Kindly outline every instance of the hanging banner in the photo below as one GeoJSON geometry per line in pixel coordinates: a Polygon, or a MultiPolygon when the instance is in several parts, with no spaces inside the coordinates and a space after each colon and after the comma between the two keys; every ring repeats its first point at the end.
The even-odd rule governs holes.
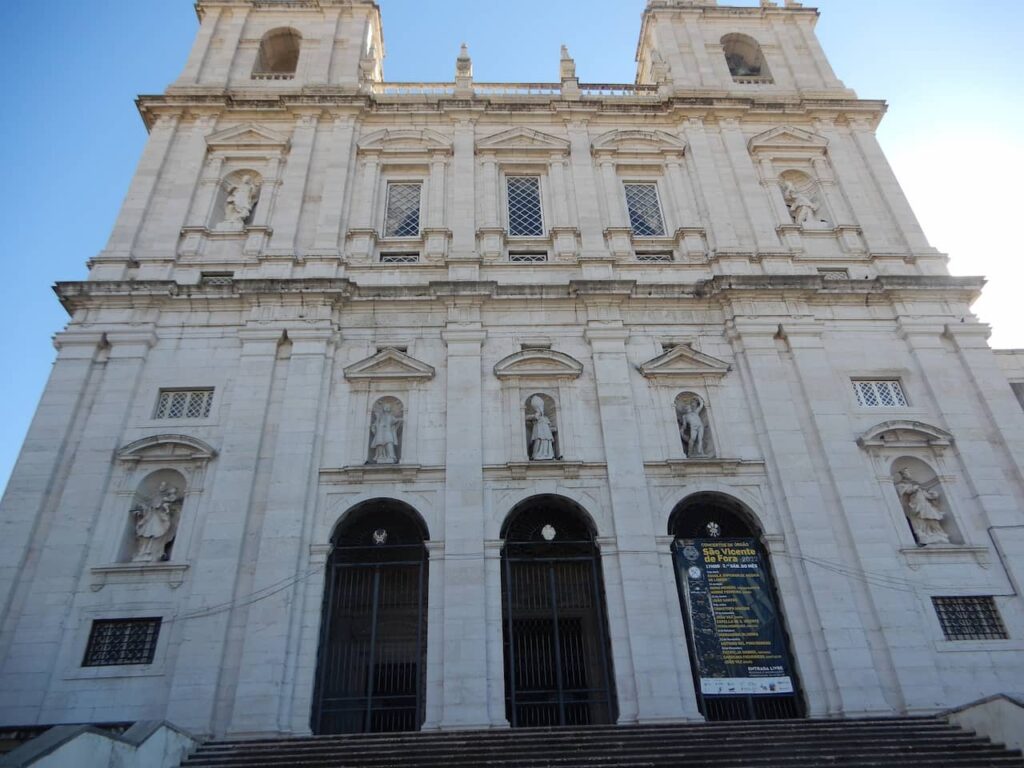
{"type": "Polygon", "coordinates": [[[702,695],[775,695],[792,693],[794,689],[789,666],[789,659],[771,588],[754,539],[698,539],[683,541],[675,551],[675,560],[680,582],[684,587],[702,695]]]}

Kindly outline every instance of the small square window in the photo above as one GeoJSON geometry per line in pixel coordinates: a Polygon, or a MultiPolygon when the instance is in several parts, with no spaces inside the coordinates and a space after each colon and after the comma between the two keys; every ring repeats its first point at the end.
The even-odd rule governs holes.
{"type": "Polygon", "coordinates": [[[419,253],[399,252],[397,253],[380,253],[380,263],[385,264],[413,264],[419,262],[419,253]]]}
{"type": "Polygon", "coordinates": [[[546,252],[509,252],[509,261],[513,263],[540,263],[547,262],[548,256],[546,252]]]}
{"type": "Polygon", "coordinates": [[[384,237],[418,237],[420,232],[420,209],[421,183],[388,183],[387,192],[387,199],[384,232],[384,237]]]}
{"type": "Polygon", "coordinates": [[[506,180],[508,215],[508,235],[515,237],[543,237],[543,218],[540,199],[539,178],[534,176],[508,176],[506,180]]]}
{"type": "Polygon", "coordinates": [[[155,419],[204,418],[209,417],[214,389],[207,389],[181,390],[160,390],[155,415],[155,419]]]}
{"type": "Polygon", "coordinates": [[[643,237],[664,236],[665,231],[658,194],[657,185],[653,183],[625,183],[624,186],[630,221],[634,236],[643,237]]]}
{"type": "Polygon", "coordinates": [[[649,252],[636,252],[635,256],[637,261],[644,262],[673,262],[673,256],[671,251],[659,251],[655,252],[651,251],[649,252]]]}
{"type": "Polygon", "coordinates": [[[1008,639],[1008,634],[993,598],[986,596],[976,597],[932,597],[932,601],[946,640],[989,640],[1008,639]]]}
{"type": "Polygon", "coordinates": [[[852,383],[858,404],[864,407],[877,408],[906,407],[908,404],[898,378],[889,380],[854,380],[852,383]]]}
{"type": "Polygon", "coordinates": [[[82,666],[109,666],[143,664],[152,664],[162,619],[156,618],[121,619],[105,619],[93,621],[82,666]]]}

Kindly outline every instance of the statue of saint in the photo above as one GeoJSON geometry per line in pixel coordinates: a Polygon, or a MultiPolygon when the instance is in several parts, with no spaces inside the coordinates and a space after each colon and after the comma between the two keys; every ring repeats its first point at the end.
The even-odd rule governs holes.
{"type": "Polygon", "coordinates": [[[231,187],[226,198],[224,223],[241,226],[250,216],[256,203],[257,189],[252,176],[246,173],[239,182],[231,187]]]}
{"type": "Polygon", "coordinates": [[[940,497],[936,491],[926,489],[912,479],[906,469],[900,469],[894,479],[896,489],[902,501],[916,539],[920,545],[941,543],[950,544],[949,535],[942,529],[941,522],[944,518],[944,514],[936,503],[940,497]]]}
{"type": "Polygon", "coordinates": [[[534,461],[552,460],[556,458],[554,450],[554,429],[549,418],[545,415],[545,406],[543,398],[535,394],[530,400],[530,410],[526,416],[526,420],[530,435],[529,444],[530,459],[534,461]]]}
{"type": "Polygon", "coordinates": [[[403,419],[394,415],[390,404],[384,403],[376,414],[371,426],[372,439],[370,446],[372,456],[371,463],[380,464],[395,464],[398,460],[398,448],[399,444],[398,431],[403,419]]]}
{"type": "Polygon", "coordinates": [[[157,492],[148,502],[136,505],[131,511],[134,518],[135,540],[135,550],[132,557],[132,562],[153,562],[167,559],[167,546],[174,537],[182,498],[179,490],[166,482],[161,482],[157,492]]]}
{"type": "Polygon", "coordinates": [[[799,190],[790,182],[786,180],[784,188],[784,198],[795,224],[802,226],[818,223],[815,214],[819,207],[806,192],[799,190]]]}
{"type": "Polygon", "coordinates": [[[687,458],[702,457],[705,453],[705,428],[701,414],[704,409],[704,404],[699,397],[695,397],[684,403],[679,413],[679,430],[687,458]]]}

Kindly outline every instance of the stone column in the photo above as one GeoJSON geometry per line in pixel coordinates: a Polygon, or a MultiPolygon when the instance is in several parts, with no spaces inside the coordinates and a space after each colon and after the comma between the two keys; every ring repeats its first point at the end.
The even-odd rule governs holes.
{"type": "Polygon", "coordinates": [[[504,607],[501,586],[501,553],[504,542],[500,540],[490,540],[485,542],[484,564],[485,570],[485,593],[487,636],[488,713],[491,727],[498,728],[509,726],[505,711],[503,620],[504,607]]]}
{"type": "MultiPolygon", "coordinates": [[[[445,580],[444,541],[436,538],[426,543],[428,554],[428,585],[427,606],[425,716],[422,731],[437,730],[441,727],[444,709],[445,613],[445,580]]],[[[435,537],[443,536],[442,531],[434,531],[430,534],[435,537]]]]}
{"type": "MultiPolygon", "coordinates": [[[[305,82],[310,85],[324,86],[328,84],[330,66],[336,37],[340,37],[339,32],[339,25],[342,9],[326,7],[321,10],[322,18],[316,26],[318,37],[315,48],[309,51],[309,61],[305,69],[305,82]]],[[[306,56],[307,52],[303,50],[300,55],[306,56]]]]}
{"type": "MultiPolygon", "coordinates": [[[[249,7],[235,6],[225,13],[221,13],[216,30],[216,34],[203,61],[199,75],[199,85],[225,88],[229,83],[232,65],[239,51],[239,45],[249,12],[249,7]]],[[[243,74],[247,79],[251,73],[247,71],[243,74]]]]}
{"type": "Polygon", "coordinates": [[[727,154],[740,191],[740,200],[747,213],[747,218],[753,231],[755,247],[758,251],[777,250],[781,247],[775,224],[768,201],[763,193],[753,162],[737,120],[733,119],[725,119],[720,121],[722,135],[727,154]]]}
{"type": "Polygon", "coordinates": [[[213,7],[206,9],[184,69],[172,87],[185,87],[196,85],[199,81],[200,73],[207,56],[217,27],[220,22],[221,8],[213,7]]]}
{"type": "MultiPolygon", "coordinates": [[[[482,419],[481,345],[486,335],[478,321],[451,319],[442,335],[447,346],[445,515],[443,706],[441,727],[448,729],[489,727],[488,666],[487,596],[484,551],[482,445],[484,429],[482,419]]],[[[479,307],[456,306],[453,302],[449,316],[479,316],[479,307]]]]}
{"type": "Polygon", "coordinates": [[[723,248],[737,248],[738,239],[729,209],[722,191],[722,185],[703,122],[700,118],[691,118],[683,125],[683,131],[691,150],[691,156],[698,186],[698,194],[702,196],[708,213],[710,242],[712,249],[723,248]]]}
{"type": "Polygon", "coordinates": [[[335,115],[328,153],[313,248],[313,254],[324,256],[339,256],[340,231],[353,144],[355,117],[349,114],[335,115]]]}
{"type": "MultiPolygon", "coordinates": [[[[100,380],[93,392],[74,453],[67,457],[66,483],[51,490],[54,500],[53,511],[41,533],[38,549],[28,567],[24,583],[31,585],[23,597],[26,608],[4,641],[5,653],[0,659],[0,673],[5,681],[3,722],[35,722],[48,691],[76,593],[81,587],[90,547],[83,546],[96,526],[117,449],[122,447],[125,426],[134,411],[125,404],[135,404],[143,365],[157,337],[152,327],[143,327],[136,330],[106,332],[106,360],[100,380]]],[[[82,362],[71,366],[77,374],[71,384],[82,384],[82,362]]],[[[27,457],[23,449],[22,466],[27,457]]]]}
{"type": "Polygon", "coordinates": [[[636,721],[646,723],[698,716],[695,709],[684,710],[684,700],[693,698],[681,692],[674,661],[673,645],[682,639],[673,635],[673,626],[666,615],[664,593],[651,585],[661,584],[663,579],[649,509],[650,503],[630,379],[631,368],[626,355],[625,342],[629,334],[619,321],[595,320],[595,315],[616,314],[614,307],[598,308],[588,302],[589,323],[584,335],[591,346],[598,401],[600,425],[605,447],[612,517],[614,521],[618,563],[621,573],[624,615],[616,615],[609,609],[610,634],[628,635],[636,692],[636,721]],[[616,631],[615,624],[626,626],[616,631]]]}
{"type": "Polygon", "coordinates": [[[313,114],[305,114],[299,116],[291,138],[291,147],[285,166],[281,186],[276,197],[274,209],[270,224],[273,230],[270,246],[265,253],[270,256],[293,257],[297,255],[296,237],[304,199],[312,151],[317,130],[318,116],[313,114]]]}
{"type": "Polygon", "coordinates": [[[428,184],[428,200],[426,226],[431,229],[438,229],[444,227],[445,219],[445,182],[447,159],[446,153],[440,151],[432,153],[430,161],[430,172],[428,184]]]}
{"type": "MultiPolygon", "coordinates": [[[[283,583],[288,586],[248,605],[231,733],[288,732],[291,720],[290,670],[294,668],[297,651],[297,610],[305,585],[295,580],[308,570],[309,529],[315,505],[312,498],[321,442],[319,435],[326,405],[327,371],[333,332],[330,328],[290,329],[291,350],[281,408],[252,592],[257,594],[283,583]]],[[[312,678],[300,684],[313,686],[312,678]]]]}
{"type": "MultiPolygon", "coordinates": [[[[244,329],[239,332],[241,347],[236,376],[231,393],[231,407],[224,425],[220,453],[211,466],[208,475],[208,512],[189,577],[190,592],[179,608],[179,616],[192,616],[177,620],[170,630],[181,662],[176,665],[168,696],[167,720],[198,733],[205,733],[214,719],[214,708],[222,678],[229,622],[236,618],[237,607],[205,615],[203,611],[211,606],[229,606],[244,596],[237,590],[240,558],[251,511],[252,497],[281,329],[244,329]]],[[[235,691],[227,690],[221,694],[233,700],[235,691]]]]}
{"type": "Polygon", "coordinates": [[[629,228],[630,224],[623,206],[623,196],[620,192],[621,184],[617,174],[614,159],[606,154],[600,157],[599,163],[607,210],[607,220],[609,227],[618,228],[629,228]]]}
{"type": "Polygon", "coordinates": [[[481,158],[483,167],[482,176],[482,184],[483,188],[481,200],[481,223],[483,228],[495,228],[500,227],[498,201],[498,176],[496,158],[493,153],[486,153],[481,158]]]}
{"type": "MultiPolygon", "coordinates": [[[[570,145],[570,162],[577,209],[578,223],[581,241],[581,259],[609,259],[609,254],[604,242],[603,230],[591,149],[591,138],[586,122],[574,122],[568,126],[570,145]]],[[[610,268],[606,273],[594,276],[611,277],[610,268]]]]}
{"type": "Polygon", "coordinates": [[[475,144],[475,124],[469,120],[461,120],[456,123],[453,142],[452,178],[453,192],[453,211],[459,212],[452,220],[452,244],[449,261],[468,261],[472,264],[452,265],[449,269],[449,278],[454,280],[463,279],[477,279],[479,274],[477,262],[476,237],[475,144]]]}

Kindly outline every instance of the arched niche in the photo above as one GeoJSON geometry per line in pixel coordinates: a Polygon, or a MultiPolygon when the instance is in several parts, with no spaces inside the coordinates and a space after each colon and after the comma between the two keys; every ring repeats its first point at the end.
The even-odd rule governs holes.
{"type": "Polygon", "coordinates": [[[731,76],[737,81],[742,82],[747,79],[754,79],[771,81],[771,75],[759,44],[755,39],[747,35],[738,33],[730,33],[721,38],[721,43],[726,62],[731,76]]]}
{"type": "Polygon", "coordinates": [[[792,169],[782,172],[778,178],[783,197],[793,223],[806,229],[827,229],[831,227],[831,217],[827,209],[824,198],[816,181],[803,171],[792,169]]]}
{"type": "Polygon", "coordinates": [[[920,546],[951,544],[963,544],[964,540],[957,525],[938,475],[930,465],[921,459],[913,456],[900,456],[894,460],[890,466],[893,485],[900,500],[900,504],[916,543],[920,546]]]}
{"type": "Polygon", "coordinates": [[[385,396],[376,400],[372,406],[368,441],[367,464],[387,465],[401,463],[403,426],[405,418],[405,409],[401,400],[393,396],[385,396]]]}
{"type": "Polygon", "coordinates": [[[687,458],[694,459],[716,457],[715,443],[713,438],[707,404],[704,398],[691,391],[683,391],[674,398],[674,408],[681,441],[687,458]]]}
{"type": "Polygon", "coordinates": [[[254,222],[263,186],[263,179],[261,173],[248,168],[242,168],[231,171],[223,177],[217,187],[217,192],[211,215],[210,228],[223,231],[228,230],[240,231],[254,222]]]}
{"type": "Polygon", "coordinates": [[[534,392],[527,397],[524,404],[525,420],[524,418],[527,447],[527,455],[531,461],[544,461],[561,459],[556,401],[552,396],[541,392],[534,392]]]}
{"type": "Polygon", "coordinates": [[[185,476],[175,469],[165,468],[150,472],[138,484],[128,512],[128,520],[117,561],[143,564],[162,563],[170,560],[181,517],[187,486],[185,476]]]}
{"type": "Polygon", "coordinates": [[[254,78],[262,76],[278,76],[283,77],[294,76],[297,71],[302,39],[302,35],[293,28],[283,27],[268,31],[261,39],[252,73],[254,78]]]}

